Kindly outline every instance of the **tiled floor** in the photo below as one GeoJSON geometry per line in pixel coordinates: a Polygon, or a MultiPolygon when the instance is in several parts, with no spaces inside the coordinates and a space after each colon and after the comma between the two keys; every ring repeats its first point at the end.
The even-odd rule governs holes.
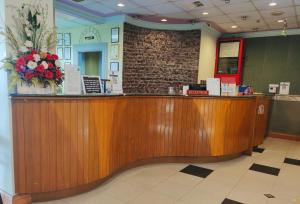
{"type": "Polygon", "coordinates": [[[153,204],[237,204],[241,203],[250,204],[300,204],[300,142],[295,142],[277,139],[268,138],[263,145],[256,149],[252,157],[247,156],[243,156],[236,159],[224,162],[203,164],[162,164],[142,166],[122,173],[91,192],[62,200],[43,203],[44,204],[153,204]]]}

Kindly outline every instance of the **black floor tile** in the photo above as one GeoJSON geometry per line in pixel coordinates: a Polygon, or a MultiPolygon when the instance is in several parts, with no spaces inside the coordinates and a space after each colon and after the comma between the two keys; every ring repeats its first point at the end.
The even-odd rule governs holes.
{"type": "Polygon", "coordinates": [[[185,173],[191,175],[200,177],[205,178],[213,172],[213,170],[200,167],[192,165],[190,165],[186,167],[179,172],[185,173]]]}
{"type": "Polygon", "coordinates": [[[254,147],[253,150],[254,151],[252,152],[263,153],[265,149],[264,148],[254,147]]]}
{"type": "Polygon", "coordinates": [[[280,171],[280,169],[268,166],[257,164],[253,164],[250,168],[249,170],[251,170],[259,172],[268,174],[276,176],[278,176],[278,175],[280,171]]]}
{"type": "Polygon", "coordinates": [[[227,198],[225,199],[224,200],[221,204],[242,204],[244,203],[238,202],[227,198]]]}
{"type": "Polygon", "coordinates": [[[300,160],[288,158],[285,158],[284,163],[295,165],[300,166],[300,160]]]}

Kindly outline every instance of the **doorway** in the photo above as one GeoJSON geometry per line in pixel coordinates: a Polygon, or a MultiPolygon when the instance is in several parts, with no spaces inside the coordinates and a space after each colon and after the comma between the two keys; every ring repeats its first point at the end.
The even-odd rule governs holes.
{"type": "Polygon", "coordinates": [[[74,49],[73,56],[74,61],[73,63],[79,67],[82,75],[87,75],[100,76],[101,80],[102,79],[108,78],[106,77],[107,69],[107,43],[96,43],[94,44],[84,44],[74,45],[74,49]]]}

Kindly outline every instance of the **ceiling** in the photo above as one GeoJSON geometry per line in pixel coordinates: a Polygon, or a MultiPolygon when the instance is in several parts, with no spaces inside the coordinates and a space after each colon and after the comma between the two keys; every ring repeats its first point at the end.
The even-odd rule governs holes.
{"type": "MultiPolygon", "coordinates": [[[[100,17],[114,16],[124,14],[134,15],[144,20],[146,20],[163,23],[188,23],[194,20],[211,23],[213,27],[222,32],[233,33],[282,29],[284,24],[277,21],[279,20],[286,19],[288,28],[300,28],[300,0],[230,0],[230,3],[225,3],[225,0],[199,0],[204,6],[196,7],[193,2],[198,0],[85,0],[81,2],[75,2],[71,0],[55,0],[62,5],[66,5],[85,12],[89,12],[100,17]],[[123,3],[125,7],[117,7],[118,3],[123,3]],[[272,15],[272,12],[282,13],[278,16],[272,15]],[[275,2],[277,6],[270,6],[270,2],[275,2]],[[161,22],[161,18],[166,18],[168,22],[161,22]],[[242,16],[246,16],[246,21],[241,18],[242,16]],[[203,15],[204,11],[208,13],[207,15],[203,15]]],[[[80,24],[80,21],[75,20],[74,22],[80,24]]],[[[60,21],[60,16],[57,21],[60,21]]]]}

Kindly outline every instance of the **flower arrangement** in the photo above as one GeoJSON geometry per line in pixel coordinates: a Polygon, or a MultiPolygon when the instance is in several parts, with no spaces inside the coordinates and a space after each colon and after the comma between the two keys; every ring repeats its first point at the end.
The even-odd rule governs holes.
{"type": "Polygon", "coordinates": [[[15,8],[17,15],[13,16],[15,27],[5,27],[3,32],[0,33],[6,37],[6,41],[11,49],[9,57],[3,60],[3,64],[2,68],[10,73],[10,87],[15,87],[19,82],[24,83],[29,86],[33,85],[36,86],[40,84],[44,87],[51,86],[58,86],[62,84],[63,80],[63,74],[61,70],[60,62],[56,54],[50,54],[51,51],[55,50],[56,44],[56,34],[55,29],[49,29],[47,25],[48,7],[40,4],[33,5],[29,4],[23,4],[21,8],[15,8]]]}

